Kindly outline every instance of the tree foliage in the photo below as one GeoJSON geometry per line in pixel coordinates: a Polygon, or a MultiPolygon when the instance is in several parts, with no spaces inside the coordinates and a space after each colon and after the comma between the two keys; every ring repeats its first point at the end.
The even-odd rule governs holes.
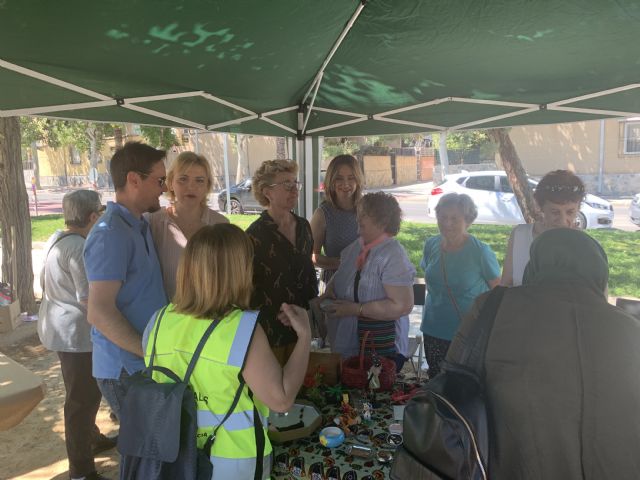
{"type": "Polygon", "coordinates": [[[345,154],[354,155],[360,148],[359,144],[347,137],[341,138],[327,138],[324,140],[323,151],[323,160],[329,160],[339,155],[345,154]]]}
{"type": "Polygon", "coordinates": [[[178,139],[171,128],[167,128],[146,126],[140,126],[141,133],[147,143],[156,148],[164,150],[168,150],[172,147],[180,143],[178,139]]]}

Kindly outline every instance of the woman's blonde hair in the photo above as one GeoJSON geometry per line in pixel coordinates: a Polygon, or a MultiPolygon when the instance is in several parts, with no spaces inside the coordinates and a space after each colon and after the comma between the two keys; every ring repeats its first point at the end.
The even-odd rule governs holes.
{"type": "Polygon", "coordinates": [[[364,183],[364,176],[357,160],[354,156],[346,154],[339,155],[332,159],[327,169],[324,181],[326,197],[325,198],[330,205],[337,207],[337,198],[335,180],[341,166],[346,166],[351,169],[356,180],[356,189],[354,193],[353,200],[355,205],[361,197],[364,183]]]}
{"type": "MultiPolygon", "coordinates": [[[[207,194],[202,201],[203,206],[206,206],[208,202],[208,194],[211,192],[213,184],[213,178],[210,165],[207,159],[203,156],[190,151],[186,151],[179,154],[177,158],[172,163],[167,174],[167,184],[170,188],[175,177],[183,173],[191,167],[194,166],[199,166],[204,168],[207,181],[207,194]]],[[[169,188],[167,195],[172,203],[175,202],[175,192],[169,188]]]]}
{"type": "Polygon", "coordinates": [[[263,189],[274,183],[276,175],[283,172],[296,175],[298,171],[298,165],[292,160],[278,159],[264,161],[255,173],[252,180],[252,187],[255,198],[262,206],[267,207],[269,206],[269,200],[264,194],[263,189]]]}
{"type": "Polygon", "coordinates": [[[217,224],[203,227],[189,240],[180,260],[177,273],[177,287],[173,302],[177,312],[205,319],[224,316],[233,308],[248,309],[252,290],[253,265],[253,246],[247,234],[238,227],[231,224],[217,224]]]}

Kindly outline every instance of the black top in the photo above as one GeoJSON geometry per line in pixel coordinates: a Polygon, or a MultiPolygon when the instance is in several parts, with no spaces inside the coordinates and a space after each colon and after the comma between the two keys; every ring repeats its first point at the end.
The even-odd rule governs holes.
{"type": "Polygon", "coordinates": [[[283,234],[278,231],[278,227],[267,211],[263,211],[259,218],[248,227],[247,232],[254,244],[253,277],[254,289],[251,301],[252,308],[260,310],[258,320],[265,331],[272,347],[281,347],[295,342],[297,338],[293,329],[285,326],[276,318],[283,302],[299,305],[304,308],[309,308],[309,301],[318,295],[317,276],[311,259],[313,243],[311,228],[307,220],[292,213],[296,221],[296,245],[294,246],[283,234]]]}

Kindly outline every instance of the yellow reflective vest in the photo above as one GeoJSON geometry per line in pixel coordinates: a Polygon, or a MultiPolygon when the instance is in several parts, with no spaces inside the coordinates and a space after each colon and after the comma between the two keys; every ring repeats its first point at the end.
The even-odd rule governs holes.
{"type": "MultiPolygon", "coordinates": [[[[202,448],[206,440],[228,412],[240,383],[240,375],[257,322],[257,312],[249,311],[244,312],[238,309],[223,318],[212,333],[199,358],[189,382],[197,402],[198,448],[202,448]]],[[[211,452],[211,460],[215,479],[232,479],[236,480],[253,479],[256,465],[256,434],[254,419],[254,403],[259,415],[264,437],[263,479],[270,478],[272,448],[267,435],[268,408],[256,398],[251,399],[249,389],[245,384],[236,408],[218,431],[211,452]]],[[[162,318],[157,338],[154,365],[166,367],[184,379],[187,367],[196,348],[210,321],[196,318],[175,312],[171,303],[162,318]]],[[[149,364],[156,327],[155,315],[146,331],[145,364],[149,364]]],[[[154,372],[152,377],[159,382],[168,381],[162,373],[154,372]]]]}

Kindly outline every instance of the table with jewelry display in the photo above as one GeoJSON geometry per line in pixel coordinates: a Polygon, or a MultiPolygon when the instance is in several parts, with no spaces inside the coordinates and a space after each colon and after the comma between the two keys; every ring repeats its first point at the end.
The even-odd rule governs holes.
{"type": "Polygon", "coordinates": [[[270,435],[274,450],[274,464],[272,479],[288,479],[295,478],[337,480],[379,480],[389,478],[389,473],[395,450],[402,442],[402,421],[403,405],[410,398],[417,388],[415,384],[397,382],[392,392],[370,394],[354,390],[343,390],[340,385],[317,391],[307,389],[304,396],[308,401],[297,402],[286,415],[274,414],[270,417],[270,435]],[[286,440],[286,434],[302,427],[308,429],[298,433],[295,440],[286,440]],[[312,421],[314,426],[309,428],[312,421]]]}

